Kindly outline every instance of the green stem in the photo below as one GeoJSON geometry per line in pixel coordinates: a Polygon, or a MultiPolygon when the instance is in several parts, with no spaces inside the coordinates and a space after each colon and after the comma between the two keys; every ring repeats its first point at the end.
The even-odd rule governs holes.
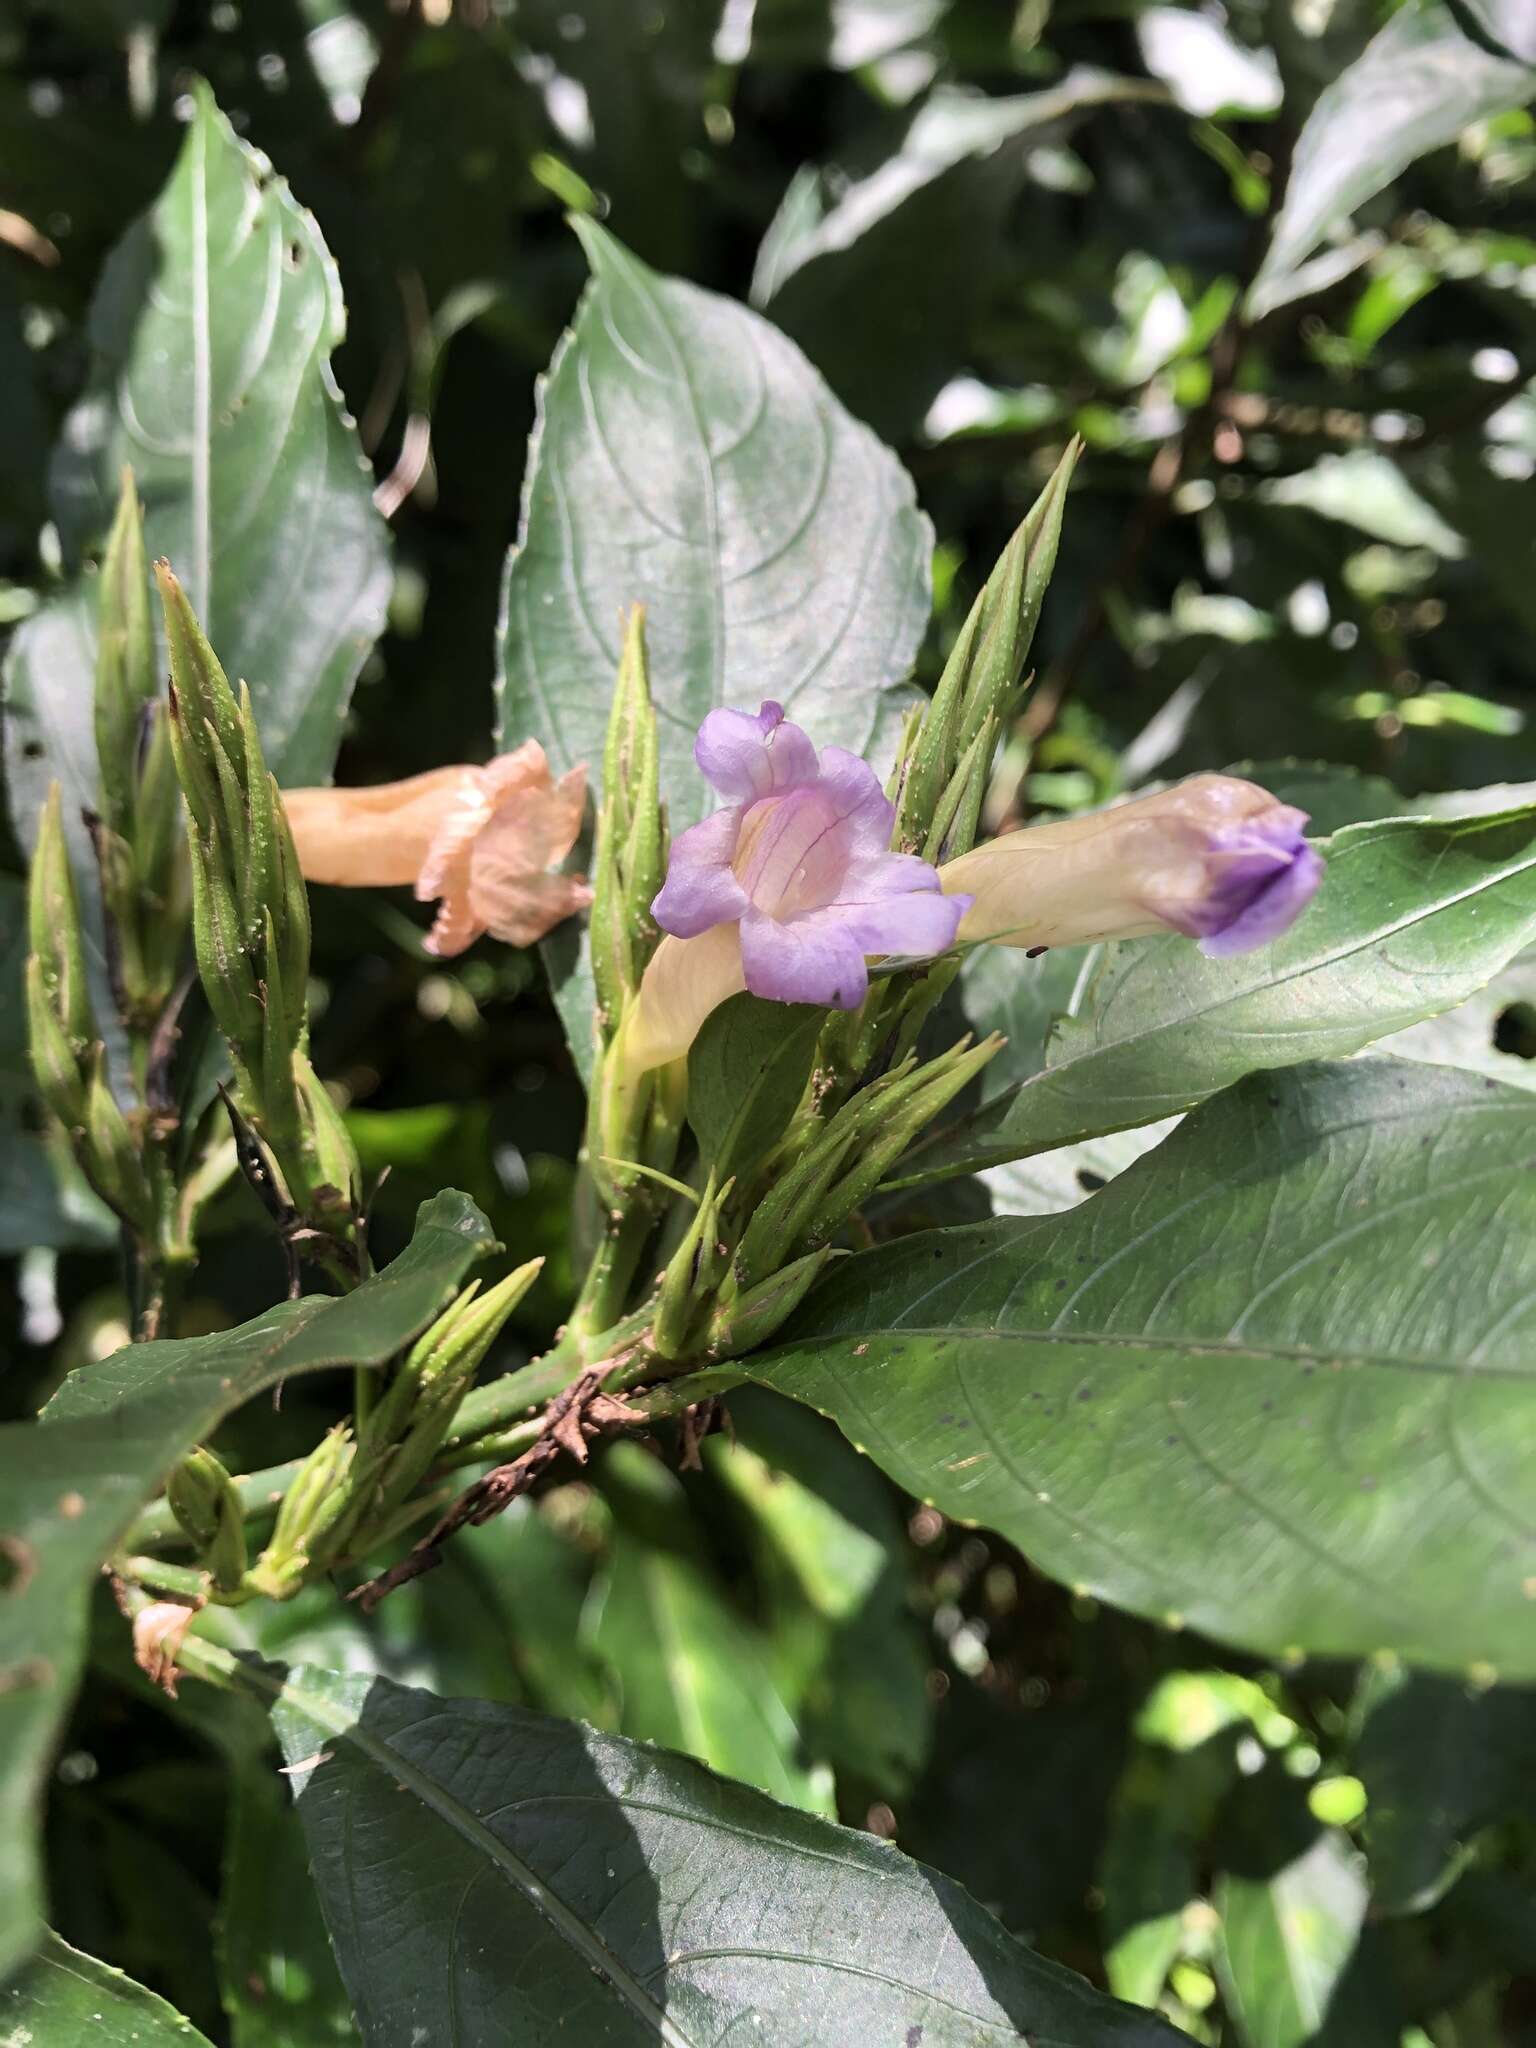
{"type": "Polygon", "coordinates": [[[114,1558],[111,1569],[119,1576],[151,1590],[168,1593],[200,1601],[208,1598],[212,1590],[212,1576],[204,1570],[171,1564],[154,1557],[134,1555],[114,1558]]]}
{"type": "Polygon", "coordinates": [[[616,1222],[610,1222],[594,1255],[568,1326],[578,1341],[589,1341],[619,1322],[633,1283],[636,1267],[656,1221],[650,1207],[637,1191],[616,1222]]]}

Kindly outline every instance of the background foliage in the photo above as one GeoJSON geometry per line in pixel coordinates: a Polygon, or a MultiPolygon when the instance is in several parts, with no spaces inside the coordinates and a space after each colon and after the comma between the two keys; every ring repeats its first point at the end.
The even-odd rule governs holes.
{"type": "MultiPolygon", "coordinates": [[[[598,751],[619,622],[583,600],[629,561],[665,589],[702,521],[749,573],[686,617],[653,601],[653,667],[678,690],[664,768],[675,807],[694,802],[685,731],[709,704],[790,692],[817,737],[864,743],[910,665],[930,685],[979,585],[1075,431],[1085,443],[1034,655],[1037,681],[994,781],[993,823],[1083,807],[1148,779],[1248,761],[1334,835],[1330,894],[1290,939],[1279,986],[1110,966],[1092,1022],[1045,1037],[1094,963],[984,955],[964,978],[970,1019],[1011,1039],[940,1156],[918,1158],[902,1222],[960,1223],[893,1405],[861,1387],[900,1341],[899,1249],[833,1282],[816,1326],[766,1359],[694,1471],[619,1445],[589,1473],[459,1540],[445,1569],[364,1619],[317,1590],[230,1640],[333,1672],[282,1710],[289,1765],[311,1757],[343,1707],[360,1732],[347,1783],[408,1860],[438,1853],[379,1782],[370,1726],[409,1746],[413,1684],[486,1702],[478,1747],[418,1787],[427,1827],[556,1763],[612,1790],[652,1770],[669,1800],[803,1857],[806,1916],[827,1816],[895,1841],[944,1875],[901,1880],[916,1951],[949,1918],[984,1949],[956,1879],[1036,1949],[1212,2043],[1481,2048],[1536,2039],[1536,1714],[1528,1470],[1529,1062],[1536,1048],[1530,820],[1482,821],[1536,778],[1530,678],[1536,450],[1536,29],[1522,0],[1232,0],[1226,14],[1120,0],[455,1],[14,0],[0,15],[0,564],[11,810],[0,891],[0,1305],[6,1418],[30,1417],[67,1371],[118,1349],[127,1312],[100,1207],[48,1161],[20,1067],[21,866],[48,775],[90,787],[89,724],[56,716],[124,448],[141,468],[151,547],[183,555],[230,673],[249,673],[283,775],[371,782],[538,735],[560,763],[598,751]],[[1253,1312],[1216,1250],[1171,1308],[1158,1269],[1116,1281],[1145,1181],[1079,1209],[1188,1108],[1234,1083],[1158,1155],[1182,1205],[1273,1253],[1253,1312]],[[946,1331],[1027,1335],[1038,1375],[987,1475],[972,1474],[946,1331]],[[1244,1322],[1223,1400],[1137,1378],[1135,1345],[1170,1372],[1244,1322]],[[201,419],[231,437],[216,468],[155,424],[206,343],[201,419]],[[1317,1288],[1352,1200],[1402,1204],[1337,1297],[1317,1288]],[[1400,1065],[1255,1076],[1395,1033],[1386,1051],[1463,1070],[1424,1077],[1399,1111],[1400,1065]],[[1037,1344],[1070,1258],[1103,1355],[1037,1344]],[[657,520],[656,451],[697,464],[689,525],[657,520]],[[591,1724],[581,1756],[531,1756],[525,1708],[591,1724]],[[634,408],[615,334],[671,376],[656,407],[634,408]],[[1430,1231],[1438,1256],[1406,1321],[1389,1288],[1430,1231]],[[1302,1133],[1315,1151],[1258,1190],[1245,1167],[1302,1133]],[[735,451],[764,390],[772,461],[735,451]],[[1089,1398],[1096,1429],[1058,1450],[1052,1422],[1089,1398]],[[639,1739],[705,1760],[739,1786],[627,1747],[639,1739]],[[616,458],[632,524],[596,511],[616,458]],[[183,264],[156,280],[142,215],[183,264]],[[1296,1511],[1278,1530],[1253,1510],[1278,1484],[1296,1511]],[[1375,1638],[1383,1578],[1414,1588],[1375,1638]],[[1299,1358],[1324,1302],[1328,1356],[1299,1358]],[[931,547],[933,625],[913,594],[931,547]],[[262,230],[221,268],[250,207],[262,230]]],[[[236,2048],[357,2038],[304,1871],[335,1856],[333,1815],[290,1813],[264,1721],[157,1694],[135,1672],[105,1587],[91,1606],[59,1538],[59,1678],[15,1752],[41,1770],[72,1659],[87,1673],[52,1770],[45,1860],[53,1944],[10,1999],[40,2044],[70,2041],[81,1983],[127,2039],[184,2039],[164,2005],[236,2048]]],[[[404,896],[316,893],[314,1063],[342,1091],[387,1255],[442,1186],[464,1189],[518,1257],[548,1254],[498,1365],[543,1347],[571,1303],[582,1080],[560,1022],[569,962],[486,945],[447,965],[428,959],[404,896]]],[[[240,1188],[210,1214],[188,1327],[217,1333],[266,1309],[283,1277],[240,1188]]],[[[320,1375],[245,1407],[218,1439],[232,1471],[294,1456],[338,1411],[320,1375]]],[[[103,1422],[76,1388],[50,1422],[37,1513],[84,1460],[129,1463],[102,1385],[103,1422]]],[[[430,1313],[395,1293],[376,1328],[294,1333],[302,1363],[368,1362],[430,1313]]],[[[149,1468],[229,1404],[188,1385],[130,1448],[149,1468]]],[[[470,1983],[468,2014],[514,1995],[540,2039],[538,1954],[513,1985],[470,1983]]],[[[428,1979],[450,1934],[429,1914],[399,1971],[428,1979]]],[[[1007,1945],[982,1974],[1006,2016],[1021,1952],[1007,1945]]],[[[250,1389],[299,1370],[278,1347],[247,1359],[250,1389]]],[[[0,1882],[24,1895],[35,1877],[6,1828],[0,1882]]]]}

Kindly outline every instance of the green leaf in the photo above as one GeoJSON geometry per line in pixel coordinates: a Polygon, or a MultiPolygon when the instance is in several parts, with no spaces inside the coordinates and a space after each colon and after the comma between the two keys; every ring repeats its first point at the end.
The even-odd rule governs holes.
{"type": "Polygon", "coordinates": [[[1467,552],[1467,543],[1413,487],[1397,463],[1386,455],[1362,449],[1320,458],[1309,467],[1259,486],[1258,497],[1265,503],[1297,507],[1356,528],[1380,540],[1402,547],[1431,549],[1446,560],[1460,560],[1467,552]]]}
{"type": "Polygon", "coordinates": [[[1456,1009],[1392,1035],[1378,1044],[1379,1052],[1433,1064],[1455,1066],[1493,1076],[1514,1086],[1536,1088],[1536,953],[1528,951],[1514,960],[1486,986],[1456,1009]],[[1504,1048],[1506,1037],[1518,1050],[1504,1048]]]}
{"type": "Polygon", "coordinates": [[[275,1712],[333,1939],[368,2048],[403,2048],[451,2002],[463,2038],[605,2044],[605,2048],[699,2048],[732,2035],[797,2048],[847,2041],[922,2041],[924,2048],[996,2048],[1025,2034],[1069,2048],[1172,2048],[1180,2038],[1154,2018],[1117,2005],[1062,1968],[1031,1954],[951,1882],[870,1837],[786,1808],[679,1757],[522,1711],[304,1671],[290,1677],[275,1712]]]}
{"type": "Polygon", "coordinates": [[[50,1931],[33,1960],[15,1983],[0,1991],[0,2037],[12,2048],[80,2048],[85,2041],[98,2048],[212,2048],[205,2036],[168,2004],[115,1969],[69,1946],[50,1931]]]}
{"type": "Polygon", "coordinates": [[[218,1938],[220,1975],[233,2048],[326,2048],[326,2044],[356,2044],[359,2038],[330,1947],[308,1864],[303,1834],[286,1785],[264,1756],[251,1755],[236,1764],[232,1772],[218,1938]]]}
{"type": "Polygon", "coordinates": [[[797,175],[765,237],[753,282],[753,298],[805,350],[843,401],[884,435],[907,436],[966,350],[971,330],[995,280],[1005,218],[1024,181],[1028,149],[1058,141],[1072,120],[1100,105],[1165,96],[1160,87],[1080,66],[1049,90],[995,98],[941,87],[923,102],[896,151],[865,177],[836,176],[837,201],[824,207],[811,176],[797,175]],[[921,266],[911,262],[916,247],[925,252],[921,266]]]}
{"type": "Polygon", "coordinates": [[[387,1269],[342,1299],[313,1296],[279,1305],[236,1329],[203,1337],[135,1345],[69,1376],[37,1423],[12,1424],[0,1431],[0,1866],[0,1976],[26,1953],[42,1916],[35,1833],[42,1778],[79,1673],[88,1601],[96,1572],[173,1465],[246,1399],[297,1374],[340,1364],[382,1365],[430,1323],[493,1240],[483,1217],[465,1197],[448,1191],[423,1206],[411,1245],[387,1269]]]}
{"type": "Polygon", "coordinates": [[[616,1508],[619,1523],[611,1552],[594,1588],[584,1634],[612,1671],[620,1699],[621,1732],[679,1751],[793,1805],[824,1811],[827,1801],[826,1781],[797,1760],[799,1740],[794,1722],[777,1692],[759,1633],[737,1614],[708,1566],[680,1483],[639,1447],[620,1443],[609,1450],[602,1473],[605,1495],[616,1508]]]}
{"type": "MultiPolygon", "coordinates": [[[[147,549],[171,560],[230,676],[250,682],[269,767],[287,785],[328,780],[353,683],[382,621],[389,586],[384,525],[372,507],[370,482],[328,364],[345,328],[338,276],[314,221],[201,89],[174,172],[151,211],[131,229],[108,263],[91,313],[92,372],[54,463],[55,514],[71,567],[109,528],[121,465],[132,464],[146,508],[147,549]]],[[[96,590],[88,576],[30,618],[17,633],[6,666],[6,764],[13,818],[28,839],[50,779],[61,781],[80,881],[93,872],[79,811],[97,802],[93,714],[96,590]]]]}
{"type": "Polygon", "coordinates": [[[818,1036],[826,1021],[826,1012],[809,1005],[771,1003],[744,993],[732,997],[709,1015],[688,1055],[688,1119],[699,1142],[702,1157],[714,1165],[720,1180],[759,1163],[781,1138],[795,1114],[811,1072],[818,1036]]]}
{"type": "Polygon", "coordinates": [[[1530,1342],[1536,1273],[1536,1104],[1528,1093],[1457,1072],[1374,1059],[1251,1079],[1210,1104],[1095,1198],[1067,1215],[934,1232],[843,1262],[807,1303],[788,1343],[735,1368],[826,1412],[900,1484],[956,1518],[999,1529],[1043,1571],[1138,1613],[1193,1627],[1265,1654],[1395,1652],[1438,1668],[1536,1678],[1529,1586],[1536,1575],[1536,1523],[1522,1504],[1536,1437],[1530,1342]]]}
{"type": "Polygon", "coordinates": [[[1216,1897],[1222,1928],[1218,1960],[1224,1995],[1244,2048],[1300,2048],[1323,2030],[1338,1985],[1355,1951],[1369,1899],[1360,1860],[1344,1836],[1332,1831],[1321,1834],[1300,1856],[1264,1877],[1224,1873],[1216,1897]]]}
{"type": "Polygon", "coordinates": [[[502,746],[537,736],[557,769],[599,764],[619,653],[621,607],[645,601],[651,678],[660,731],[662,788],[674,833],[699,820],[716,802],[692,759],[696,727],[712,708],[777,699],[817,740],[864,752],[880,740],[926,624],[931,530],[915,506],[912,483],[890,452],[845,413],[792,343],[747,308],[650,270],[591,220],[575,223],[592,266],[592,282],[551,365],[530,457],[522,531],[508,564],[500,641],[499,732],[502,746]]]}
{"type": "Polygon", "coordinates": [[[1301,133],[1283,205],[1265,259],[1248,297],[1248,311],[1254,319],[1287,302],[1296,289],[1295,273],[1319,242],[1418,158],[1453,141],[1466,127],[1503,110],[1518,108],[1536,95],[1536,69],[1495,55],[1466,35],[1442,0],[1408,0],[1352,64],[1321,93],[1301,133]]]}
{"type": "Polygon", "coordinates": [[[767,1654],[810,1753],[831,1763],[841,1778],[892,1799],[903,1797],[928,1753],[933,1704],[927,1688],[928,1649],[908,1607],[907,1544],[893,1489],[833,1428],[795,1403],[743,1386],[730,1399],[731,1431],[708,1436],[700,1451],[707,1474],[729,1497],[755,1559],[767,1654]]]}
{"type": "Polygon", "coordinates": [[[1413,1673],[1382,1689],[1367,1717],[1355,1753],[1355,1767],[1367,1790],[1365,1831],[1374,1909],[1382,1915],[1423,1913],[1449,1888],[1469,1861],[1478,1832],[1489,1826],[1536,1814],[1536,1703],[1528,1691],[1504,1687],[1478,1692],[1449,1681],[1413,1673]]]}
{"type": "MultiPolygon", "coordinates": [[[[1249,1073],[1347,1053],[1464,1001],[1536,937],[1536,808],[1499,817],[1447,820],[1392,819],[1345,828],[1324,844],[1328,873],[1317,900],[1277,944],[1236,960],[1210,961],[1179,937],[1122,943],[1099,951],[1096,972],[1084,963],[1044,1051],[1044,1065],[1018,1079],[1019,1057],[1009,1052],[990,1067],[983,1088],[998,1089],[971,1117],[905,1162],[912,1180],[999,1163],[1173,1115],[1249,1073]]],[[[968,1013],[978,1030],[1008,1029],[1008,1013],[1022,1004],[1031,1019],[1050,1004],[1047,996],[1009,990],[1008,972],[1027,982],[1033,965],[1010,953],[1006,965],[979,971],[968,1013]]]]}

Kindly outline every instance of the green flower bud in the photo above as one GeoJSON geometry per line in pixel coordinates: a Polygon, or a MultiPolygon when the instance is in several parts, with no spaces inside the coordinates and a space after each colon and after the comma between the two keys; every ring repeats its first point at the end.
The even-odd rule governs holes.
{"type": "Polygon", "coordinates": [[[29,876],[28,900],[30,949],[40,964],[42,983],[57,1020],[76,1055],[82,1057],[97,1036],[86,974],[81,921],[63,824],[60,785],[54,781],[42,810],[29,876]]]}
{"type": "Polygon", "coordinates": [[[828,1245],[800,1258],[766,1280],[744,1290],[728,1283],[709,1326],[707,1348],[711,1357],[740,1357],[766,1342],[796,1310],[828,1263],[848,1254],[828,1245]]]}
{"type": "Polygon", "coordinates": [[[147,1239],[154,1235],[155,1210],[138,1145],[108,1084],[104,1048],[95,1048],[87,1081],[83,1140],[80,1147],[82,1165],[100,1194],[135,1232],[147,1239]]]}
{"type": "Polygon", "coordinates": [[[281,1505],[269,1543],[245,1578],[252,1590],[277,1600],[285,1600],[297,1593],[315,1568],[322,1568],[327,1532],[352,1505],[347,1483],[356,1450],[348,1424],[339,1424],[320,1440],[293,1479],[281,1505]]]}
{"type": "Polygon", "coordinates": [[[1021,678],[1055,560],[1066,491],[1082,445],[1074,440],[1004,551],[961,629],[907,759],[898,809],[899,844],[915,849],[927,843],[941,800],[964,755],[991,718],[1000,730],[1013,712],[1021,678]]]}
{"type": "Polygon", "coordinates": [[[145,708],[157,695],[156,664],[141,514],[131,469],[123,468],[118,507],[102,564],[94,716],[103,818],[112,830],[129,841],[135,837],[138,803],[140,739],[145,708]]]}
{"type": "Polygon", "coordinates": [[[31,1064],[41,1097],[66,1129],[72,1132],[84,1127],[86,1090],[80,1061],[66,1037],[46,989],[41,959],[34,953],[26,962],[26,990],[31,1064]]]}
{"type": "Polygon", "coordinates": [[[649,906],[661,885],[665,864],[665,836],[659,798],[659,754],[655,715],[650,695],[643,607],[635,606],[626,617],[620,665],[604,750],[603,789],[593,855],[593,897],[589,942],[599,1005],[610,1032],[636,987],[657,937],[649,906]]]}
{"type": "Polygon", "coordinates": [[[700,1309],[712,1294],[724,1263],[720,1241],[720,1210],[734,1183],[729,1181],[719,1189],[711,1169],[689,1228],[665,1269],[651,1328],[651,1348],[661,1357],[674,1360],[688,1355],[700,1309]]]}
{"type": "Polygon", "coordinates": [[[246,1568],[246,1546],[241,1501],[225,1466],[212,1451],[201,1447],[187,1456],[171,1473],[165,1489],[171,1511],[221,1592],[233,1592],[239,1587],[246,1568]]]}

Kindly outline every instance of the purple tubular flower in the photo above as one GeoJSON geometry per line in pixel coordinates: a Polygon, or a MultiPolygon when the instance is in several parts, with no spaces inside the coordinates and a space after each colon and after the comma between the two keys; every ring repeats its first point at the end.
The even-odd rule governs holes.
{"type": "Polygon", "coordinates": [[[973,904],[961,927],[961,939],[1024,947],[1069,945],[1173,930],[1198,941],[1208,957],[1229,957],[1267,944],[1288,930],[1310,902],[1323,876],[1324,862],[1304,838],[1307,815],[1242,778],[1205,774],[1105,811],[1017,831],[978,847],[942,869],[944,887],[969,892],[973,904]]]}
{"type": "Polygon", "coordinates": [[[738,926],[742,984],[759,997],[852,1010],[868,993],[867,955],[931,956],[951,946],[969,899],[942,892],[937,870],[916,857],[889,851],[895,812],[868,763],[839,747],[817,749],[771,700],[755,715],[725,708],[705,718],[694,749],[699,768],[729,806],[679,836],[673,847],[667,879],[652,907],[659,926],[678,940],[694,940],[718,926],[738,926]]]}

